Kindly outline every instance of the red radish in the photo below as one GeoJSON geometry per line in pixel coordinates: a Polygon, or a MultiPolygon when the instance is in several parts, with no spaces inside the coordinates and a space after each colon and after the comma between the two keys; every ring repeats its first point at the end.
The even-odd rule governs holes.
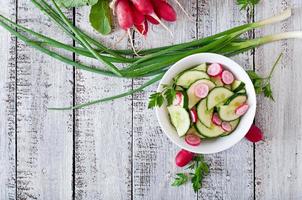
{"type": "Polygon", "coordinates": [[[194,88],[194,92],[195,96],[200,97],[198,98],[203,98],[207,96],[209,91],[209,86],[207,84],[201,83],[199,84],[197,84],[194,88]]]}
{"type": "Polygon", "coordinates": [[[256,126],[254,125],[252,125],[250,129],[246,135],[245,134],[246,139],[250,141],[256,143],[254,142],[258,142],[264,139],[262,131],[256,126]]]}
{"type": "Polygon", "coordinates": [[[147,15],[152,17],[160,23],[172,36],[173,38],[173,35],[171,31],[166,25],[162,23],[162,22],[155,13],[153,6],[150,0],[131,0],[131,1],[134,5],[136,9],[144,15],[147,15]]]}
{"type": "Polygon", "coordinates": [[[223,69],[221,65],[217,63],[214,63],[210,65],[207,70],[208,75],[212,76],[213,77],[218,76],[220,73],[221,75],[221,73],[223,69]]]}
{"type": "Polygon", "coordinates": [[[217,113],[214,113],[212,117],[212,122],[216,125],[220,126],[222,123],[222,121],[217,113]]]}
{"type": "Polygon", "coordinates": [[[249,108],[249,105],[245,103],[246,104],[243,104],[237,108],[236,107],[235,113],[236,115],[241,116],[245,114],[249,108]]]}
{"type": "Polygon", "coordinates": [[[145,16],[148,21],[153,24],[158,25],[159,23],[157,20],[152,17],[148,15],[145,16]]]}
{"type": "Polygon", "coordinates": [[[228,122],[222,122],[221,126],[223,130],[228,132],[232,130],[232,127],[230,123],[228,122]]]}
{"type": "Polygon", "coordinates": [[[175,161],[177,166],[182,167],[186,165],[193,159],[194,155],[194,153],[187,151],[183,149],[181,150],[180,150],[176,156],[175,161]]]}
{"type": "Polygon", "coordinates": [[[133,20],[134,24],[136,25],[140,25],[144,22],[145,18],[145,16],[134,7],[132,3],[131,5],[133,20]]]}
{"type": "Polygon", "coordinates": [[[160,0],[152,0],[152,3],[155,9],[155,11],[159,18],[161,18],[167,21],[173,22],[176,21],[176,13],[172,6],[168,3],[166,1],[160,0]]]}
{"type": "Polygon", "coordinates": [[[181,104],[183,100],[183,94],[180,92],[176,92],[176,95],[174,100],[173,103],[174,106],[178,106],[181,105],[181,104]]]}
{"type": "Polygon", "coordinates": [[[191,118],[193,123],[196,123],[197,121],[197,117],[198,119],[196,109],[194,108],[193,107],[190,111],[191,118]]]}
{"type": "Polygon", "coordinates": [[[230,84],[234,81],[234,77],[232,73],[230,71],[226,70],[225,69],[222,73],[222,81],[226,84],[230,84]]]}
{"type": "Polygon", "coordinates": [[[147,35],[148,29],[148,23],[145,19],[143,23],[139,25],[135,25],[135,26],[139,33],[143,35],[143,36],[147,35]]]}
{"type": "Polygon", "coordinates": [[[117,4],[116,5],[117,21],[118,19],[119,26],[123,29],[127,31],[134,25],[134,18],[133,20],[132,10],[128,1],[126,0],[119,0],[117,4]]]}
{"type": "Polygon", "coordinates": [[[187,134],[185,137],[185,139],[186,143],[187,143],[192,146],[198,146],[201,142],[200,136],[199,138],[197,135],[193,134],[187,134]]]}

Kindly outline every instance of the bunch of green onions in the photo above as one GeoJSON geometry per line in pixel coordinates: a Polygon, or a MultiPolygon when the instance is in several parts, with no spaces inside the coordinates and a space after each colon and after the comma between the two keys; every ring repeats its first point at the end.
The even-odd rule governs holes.
{"type": "Polygon", "coordinates": [[[45,0],[31,0],[36,7],[50,18],[70,37],[79,45],[75,46],[66,44],[26,28],[0,15],[0,25],[28,45],[56,59],[80,69],[107,76],[133,79],[143,77],[152,77],[150,80],[136,89],[114,96],[97,100],[74,106],[62,108],[51,108],[58,110],[79,109],[94,104],[112,100],[126,96],[143,90],[147,87],[158,81],[162,78],[164,72],[168,69],[170,65],[185,57],[196,53],[207,52],[218,53],[227,56],[232,56],[249,50],[261,45],[279,40],[293,38],[302,38],[302,32],[289,32],[266,36],[254,39],[242,39],[241,36],[245,33],[256,28],[285,20],[291,16],[291,9],[287,10],[276,16],[257,22],[245,24],[222,32],[211,36],[180,44],[150,49],[142,50],[138,58],[133,50],[114,50],[109,48],[97,41],[81,30],[73,25],[71,21],[65,16],[54,0],[51,0],[53,6],[49,5],[45,0]],[[87,57],[98,60],[104,67],[99,67],[87,65],[60,54],[52,49],[63,49],[78,55],[87,57]],[[126,68],[119,68],[115,65],[119,63],[127,64],[126,68]]]}

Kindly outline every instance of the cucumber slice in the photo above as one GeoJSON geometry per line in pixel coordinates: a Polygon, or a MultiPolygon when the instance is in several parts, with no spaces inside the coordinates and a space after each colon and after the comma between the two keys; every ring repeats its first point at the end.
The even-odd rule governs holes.
{"type": "Polygon", "coordinates": [[[246,95],[246,89],[241,89],[243,90],[238,91],[238,94],[246,95]]]}
{"type": "Polygon", "coordinates": [[[220,136],[224,137],[222,136],[226,136],[232,133],[237,127],[240,121],[240,119],[239,119],[229,122],[232,128],[231,131],[227,132],[226,132],[222,135],[220,136]]]}
{"type": "Polygon", "coordinates": [[[190,127],[190,117],[188,112],[183,108],[179,106],[169,106],[167,108],[169,112],[172,125],[176,128],[177,132],[180,137],[185,135],[188,130],[190,127]]]}
{"type": "Polygon", "coordinates": [[[207,98],[207,109],[210,110],[212,109],[219,104],[224,102],[230,97],[234,94],[233,92],[228,89],[227,89],[223,87],[217,87],[210,91],[210,92],[207,98]]]}
{"type": "Polygon", "coordinates": [[[207,64],[205,63],[203,63],[199,65],[198,66],[193,68],[193,70],[197,70],[201,71],[206,72],[207,68],[207,64]]]}
{"type": "Polygon", "coordinates": [[[206,137],[200,134],[199,133],[195,128],[194,126],[191,126],[189,130],[188,130],[186,134],[194,134],[203,139],[206,138],[206,137]]]}
{"type": "Polygon", "coordinates": [[[224,84],[221,79],[220,77],[211,77],[210,80],[214,83],[215,83],[216,86],[223,86],[224,84]]]}
{"type": "Polygon", "coordinates": [[[247,97],[246,95],[239,94],[235,94],[229,98],[226,102],[225,105],[228,105],[236,107],[236,108],[243,104],[245,101],[246,103],[247,97]]]}
{"type": "Polygon", "coordinates": [[[237,80],[235,80],[232,84],[231,88],[234,93],[236,93],[243,89],[244,89],[245,85],[245,83],[241,81],[237,80]]]}
{"type": "Polygon", "coordinates": [[[202,135],[205,137],[210,138],[214,138],[219,136],[223,134],[224,134],[224,131],[220,126],[216,126],[216,125],[212,123],[210,127],[211,128],[209,128],[205,126],[199,121],[195,124],[195,126],[196,130],[202,135]]]}
{"type": "Polygon", "coordinates": [[[224,85],[224,87],[230,90],[231,90],[231,85],[224,85]]]}
{"type": "Polygon", "coordinates": [[[176,86],[175,89],[177,91],[183,91],[185,89],[180,86],[176,86]]]}
{"type": "Polygon", "coordinates": [[[206,104],[207,100],[205,99],[203,99],[197,106],[197,114],[199,121],[207,127],[211,127],[212,121],[213,109],[209,110],[207,110],[207,108],[206,104]]]}
{"type": "Polygon", "coordinates": [[[224,121],[232,121],[240,118],[240,116],[236,115],[235,110],[247,100],[247,97],[243,95],[239,95],[232,99],[228,104],[229,105],[223,105],[218,108],[218,113],[220,118],[224,121]]]}
{"type": "Polygon", "coordinates": [[[204,72],[196,70],[188,70],[190,71],[186,71],[178,77],[176,81],[176,85],[180,86],[184,88],[188,88],[191,84],[200,79],[209,79],[209,76],[204,72]]]}
{"type": "Polygon", "coordinates": [[[200,101],[201,98],[200,98],[196,96],[195,97],[194,88],[195,86],[201,83],[203,83],[207,85],[208,85],[209,89],[209,91],[213,89],[215,86],[215,84],[209,80],[207,79],[200,79],[202,80],[198,80],[192,84],[191,85],[187,91],[188,100],[189,100],[188,104],[188,108],[190,109],[199,101],[200,101]]]}

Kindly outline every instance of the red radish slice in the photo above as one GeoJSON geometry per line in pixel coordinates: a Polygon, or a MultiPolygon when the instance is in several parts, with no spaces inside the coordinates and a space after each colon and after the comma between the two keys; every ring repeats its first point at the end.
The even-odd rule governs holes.
{"type": "Polygon", "coordinates": [[[228,70],[224,70],[222,73],[222,80],[225,84],[229,84],[233,83],[234,79],[234,78],[233,74],[229,71],[228,70]]]}
{"type": "Polygon", "coordinates": [[[264,139],[262,131],[256,126],[254,125],[252,125],[250,129],[246,135],[246,137],[245,135],[246,139],[254,143],[258,142],[264,139]]]}
{"type": "Polygon", "coordinates": [[[173,103],[174,106],[177,106],[181,105],[181,104],[183,100],[183,94],[181,92],[177,92],[174,100],[173,103]]]}
{"type": "Polygon", "coordinates": [[[221,126],[223,130],[228,132],[232,130],[232,127],[230,123],[228,122],[222,122],[221,126]]]}
{"type": "Polygon", "coordinates": [[[185,139],[186,143],[187,143],[192,146],[198,146],[201,142],[200,136],[199,138],[197,135],[193,134],[187,134],[185,137],[185,139]]]}
{"type": "Polygon", "coordinates": [[[200,98],[204,98],[208,95],[209,91],[209,86],[207,84],[201,83],[199,84],[197,84],[194,88],[194,92],[195,96],[200,98]]]}
{"type": "Polygon", "coordinates": [[[192,108],[190,111],[191,118],[193,123],[196,123],[198,118],[197,113],[195,108],[192,108]]]}
{"type": "Polygon", "coordinates": [[[221,73],[223,69],[221,65],[217,63],[214,63],[210,65],[207,70],[208,75],[213,76],[211,77],[217,76],[221,73]]]}
{"type": "Polygon", "coordinates": [[[217,113],[214,113],[212,117],[212,122],[216,125],[220,126],[222,123],[222,121],[217,113]]]}
{"type": "Polygon", "coordinates": [[[177,166],[182,167],[186,165],[193,159],[194,155],[194,153],[187,151],[183,149],[181,150],[180,150],[176,156],[175,161],[177,166]]]}
{"type": "Polygon", "coordinates": [[[243,104],[237,108],[236,107],[235,113],[236,115],[241,116],[245,114],[249,108],[249,105],[245,103],[246,104],[243,104]]]}
{"type": "Polygon", "coordinates": [[[145,16],[146,18],[151,24],[158,25],[159,23],[157,20],[152,17],[148,15],[145,16]]]}

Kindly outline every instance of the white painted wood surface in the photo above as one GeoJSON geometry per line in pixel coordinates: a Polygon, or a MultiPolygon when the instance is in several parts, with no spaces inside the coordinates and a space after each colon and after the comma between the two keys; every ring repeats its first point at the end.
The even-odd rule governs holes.
{"type": "MultiPolygon", "coordinates": [[[[102,199],[106,200],[131,199],[165,199],[240,199],[302,199],[301,132],[301,118],[299,81],[302,71],[299,67],[301,61],[302,41],[286,41],[273,44],[257,49],[255,55],[249,52],[233,58],[247,69],[256,68],[259,72],[266,74],[279,53],[284,50],[285,55],[274,76],[273,87],[276,104],[260,97],[256,123],[265,131],[266,141],[255,145],[244,140],[227,151],[206,157],[211,166],[211,172],[204,182],[204,187],[198,194],[194,194],[190,184],[179,188],[170,187],[172,176],[181,169],[175,167],[174,158],[178,148],[170,142],[160,129],[153,111],[147,109],[148,97],[157,87],[150,87],[147,91],[116,101],[72,112],[60,112],[48,111],[46,107],[76,104],[122,92],[138,86],[147,79],[133,80],[135,81],[104,77],[73,69],[42,54],[18,42],[18,47],[16,52],[14,38],[4,30],[0,29],[0,143],[0,199],[102,199]]],[[[176,5],[180,18],[177,24],[169,26],[176,36],[172,39],[166,31],[159,27],[153,27],[146,42],[135,35],[136,46],[153,47],[182,42],[209,35],[252,20],[248,13],[239,10],[234,0],[181,0],[194,20],[190,22],[176,5]]],[[[16,9],[19,23],[72,44],[71,40],[66,37],[27,0],[17,2],[0,0],[1,6],[0,13],[15,19],[16,9]]],[[[293,19],[258,31],[255,36],[288,30],[302,30],[302,2],[298,0],[264,0],[255,10],[255,19],[261,19],[272,15],[288,7],[295,7],[293,19]]],[[[74,17],[76,24],[91,34],[98,36],[89,26],[88,17],[88,7],[76,10],[74,17]]],[[[119,31],[114,34],[100,39],[111,46],[123,33],[119,31]]],[[[126,40],[118,44],[119,48],[130,47],[126,40]]],[[[92,63],[92,61],[77,56],[77,60],[92,63]]]]}

